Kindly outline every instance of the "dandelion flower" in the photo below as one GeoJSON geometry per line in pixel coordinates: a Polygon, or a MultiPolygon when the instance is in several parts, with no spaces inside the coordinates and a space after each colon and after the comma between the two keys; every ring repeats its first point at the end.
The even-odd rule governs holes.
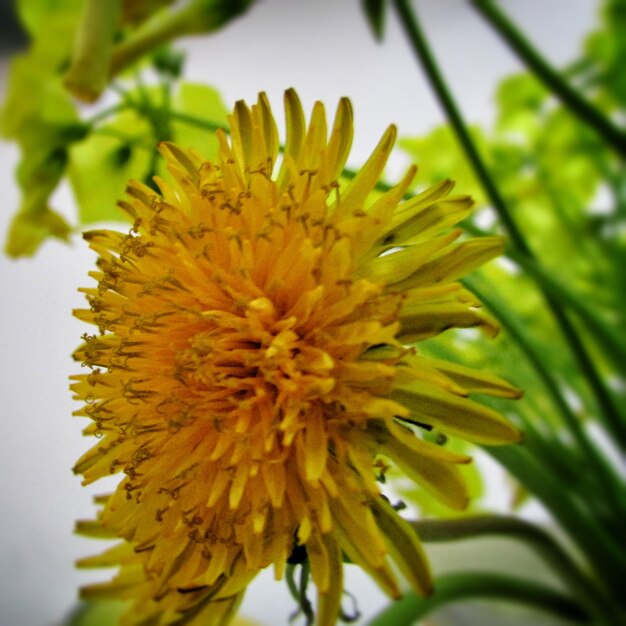
{"type": "Polygon", "coordinates": [[[501,240],[490,237],[455,243],[462,231],[450,228],[472,212],[468,196],[449,196],[452,184],[445,180],[408,201],[402,199],[414,176],[414,168],[394,187],[383,193],[373,191],[396,137],[390,126],[359,173],[348,183],[339,183],[352,141],[352,110],[347,98],[340,101],[331,131],[327,131],[324,107],[316,103],[308,126],[294,90],[285,94],[287,138],[282,159],[274,120],[264,94],[252,108],[239,101],[230,119],[231,139],[219,132],[219,155],[213,163],[173,144],[160,144],[173,182],[155,178],[159,192],[134,181],[128,187],[129,200],[119,203],[134,222],[129,234],[99,229],[84,236],[99,256],[94,287],[83,289],[90,307],[75,314],[99,329],[84,340],[74,357],[91,371],[73,377],[72,389],[85,406],[76,413],[92,419],[84,432],[100,439],[75,465],[87,484],[114,473],[125,474],[114,493],[98,498],[101,510],[95,522],[79,522],[79,532],[123,540],[102,555],[81,560],[83,566],[120,566],[113,581],[83,588],[84,597],[118,597],[130,600],[126,623],[227,624],[249,583],[261,569],[272,564],[279,579],[294,549],[305,550],[318,594],[317,624],[333,625],[340,609],[344,557],[363,568],[392,598],[401,595],[395,571],[399,570],[418,593],[428,594],[431,584],[428,564],[416,534],[381,495],[375,463],[380,455],[450,507],[464,508],[468,496],[457,466],[470,459],[423,440],[419,433],[430,428],[477,443],[498,444],[516,441],[519,433],[499,414],[466,398],[473,391],[512,397],[516,392],[495,377],[420,355],[412,344],[452,327],[481,327],[491,334],[496,330],[475,297],[454,280],[501,252],[501,240]]]}

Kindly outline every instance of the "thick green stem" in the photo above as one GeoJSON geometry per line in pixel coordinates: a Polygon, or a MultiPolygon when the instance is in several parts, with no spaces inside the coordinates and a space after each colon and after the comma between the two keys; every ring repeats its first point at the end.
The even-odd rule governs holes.
{"type": "Polygon", "coordinates": [[[377,615],[368,622],[368,626],[412,626],[439,607],[463,600],[472,599],[491,599],[502,600],[521,604],[582,624],[590,623],[589,617],[574,600],[563,594],[530,581],[495,573],[465,572],[438,577],[435,582],[435,591],[430,597],[424,598],[410,592],[377,615]]]}
{"type": "MultiPolygon", "coordinates": [[[[426,74],[458,140],[510,238],[514,248],[519,253],[532,259],[534,256],[511,214],[505,201],[485,165],[469,133],[468,129],[436,63],[410,4],[409,0],[393,0],[402,24],[415,53],[426,74]]],[[[595,367],[594,363],[573,326],[558,301],[539,284],[545,299],[578,364],[595,396],[606,425],[620,447],[626,450],[626,425],[614,400],[595,367]]]]}
{"type": "Polygon", "coordinates": [[[76,97],[87,102],[95,101],[108,83],[109,66],[112,53],[115,33],[119,25],[121,9],[121,0],[88,0],[85,4],[76,37],[71,65],[64,78],[64,85],[76,97]]]}
{"type": "Polygon", "coordinates": [[[518,56],[549,89],[567,107],[584,123],[591,127],[614,149],[623,157],[626,157],[626,134],[564,80],[557,70],[551,67],[541,55],[533,48],[525,37],[510,21],[492,0],[470,0],[476,9],[481,13],[518,56]]]}
{"type": "Polygon", "coordinates": [[[445,542],[484,536],[501,537],[521,541],[534,551],[548,564],[595,619],[597,624],[613,625],[619,616],[617,609],[612,606],[610,600],[578,567],[568,554],[551,535],[540,527],[513,516],[481,515],[447,520],[425,520],[415,521],[410,523],[424,543],[445,542]]]}
{"type": "Polygon", "coordinates": [[[126,40],[116,46],[111,59],[110,76],[112,77],[135,62],[144,55],[162,45],[182,36],[209,33],[217,30],[231,19],[237,16],[247,9],[252,0],[190,0],[180,8],[158,13],[147,21],[126,40]]]}

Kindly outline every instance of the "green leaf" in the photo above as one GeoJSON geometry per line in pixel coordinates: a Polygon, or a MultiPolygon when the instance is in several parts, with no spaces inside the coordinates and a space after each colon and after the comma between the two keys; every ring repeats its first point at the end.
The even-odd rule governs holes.
{"type": "Polygon", "coordinates": [[[503,80],[498,86],[495,97],[498,108],[497,128],[501,131],[511,131],[520,133],[527,136],[535,136],[541,127],[540,112],[547,98],[547,91],[532,74],[524,73],[511,76],[503,80]]]}
{"type": "Polygon", "coordinates": [[[69,237],[70,228],[63,218],[52,210],[49,205],[49,198],[56,188],[65,173],[68,147],[84,134],[84,129],[73,114],[73,109],[68,109],[66,121],[51,122],[41,119],[34,111],[27,124],[21,124],[17,130],[17,138],[22,154],[16,173],[17,181],[21,191],[20,206],[10,226],[5,246],[7,254],[13,257],[33,255],[42,242],[50,235],[65,240],[69,237]]]}
{"type": "Polygon", "coordinates": [[[156,149],[150,124],[145,118],[133,111],[124,111],[92,133],[83,141],[74,145],[70,151],[69,179],[78,205],[79,223],[85,225],[103,221],[121,221],[127,218],[117,206],[117,202],[123,197],[129,179],[143,179],[149,171],[151,160],[151,153],[156,149]]]}
{"type": "MultiPolygon", "coordinates": [[[[218,91],[214,88],[207,85],[187,82],[182,82],[172,100],[174,109],[178,112],[208,120],[217,124],[226,125],[228,112],[218,91]]],[[[206,130],[200,130],[196,127],[180,121],[174,121],[172,125],[174,142],[183,147],[196,149],[208,160],[214,159],[217,154],[217,141],[213,132],[206,130]]]]}
{"type": "MultiPolygon", "coordinates": [[[[7,138],[20,140],[20,133],[28,131],[33,120],[55,123],[65,122],[76,118],[75,108],[62,87],[60,77],[69,61],[72,37],[77,14],[69,9],[60,8],[58,12],[42,13],[41,18],[45,18],[45,31],[42,36],[34,39],[27,51],[15,57],[11,62],[8,79],[7,92],[1,115],[1,132],[7,138]]],[[[33,7],[40,3],[32,2],[33,7]]]]}
{"type": "MultiPolygon", "coordinates": [[[[156,172],[151,171],[156,150],[155,124],[160,128],[165,120],[170,140],[182,147],[197,149],[207,161],[216,157],[217,143],[214,133],[168,116],[162,90],[158,86],[128,93],[129,98],[138,100],[141,96],[148,99],[141,111],[125,110],[100,126],[83,141],[73,146],[70,152],[69,176],[79,208],[79,220],[82,225],[103,221],[122,221],[126,218],[117,207],[117,202],[122,198],[129,179],[144,180],[148,179],[155,173],[166,175],[159,157],[156,162],[156,172]]],[[[222,124],[226,123],[226,110],[217,91],[209,86],[191,83],[180,83],[171,100],[172,110],[201,119],[206,119],[222,124]]]]}
{"type": "Polygon", "coordinates": [[[361,0],[361,6],[374,35],[378,41],[382,41],[384,34],[385,8],[385,0],[361,0]]]}
{"type": "Polygon", "coordinates": [[[602,12],[602,25],[600,29],[590,35],[585,42],[585,51],[588,58],[594,62],[596,79],[595,84],[609,100],[609,104],[622,106],[626,105],[626,77],[622,69],[626,63],[626,14],[622,0],[610,0],[604,3],[604,8],[602,12]]]}
{"type": "Polygon", "coordinates": [[[53,124],[32,120],[30,126],[21,133],[20,138],[22,156],[17,169],[17,181],[21,190],[20,207],[10,226],[5,247],[7,254],[13,257],[33,255],[43,241],[50,235],[67,241],[70,228],[63,218],[54,212],[49,206],[49,198],[66,172],[68,146],[85,132],[80,123],[53,124]]]}
{"type": "MultiPolygon", "coordinates": [[[[399,147],[407,153],[418,167],[418,181],[422,184],[430,185],[445,179],[450,179],[456,182],[454,192],[470,196],[482,207],[485,203],[485,195],[476,178],[470,165],[463,155],[451,128],[447,126],[438,126],[425,137],[403,138],[398,142],[399,147]]],[[[487,146],[487,140],[482,130],[474,126],[471,130],[474,140],[479,148],[487,146]]]]}
{"type": "Polygon", "coordinates": [[[29,49],[11,61],[6,98],[0,120],[0,130],[5,137],[17,141],[21,154],[17,172],[17,181],[21,191],[20,206],[10,226],[5,248],[10,256],[32,255],[48,236],[67,239],[70,228],[63,218],[50,208],[48,199],[65,173],[68,146],[84,134],[84,129],[79,122],[75,107],[61,86],[60,75],[69,58],[71,36],[77,15],[78,2],[48,2],[33,0],[20,2],[18,6],[21,17],[29,31],[35,38],[29,49]]]}

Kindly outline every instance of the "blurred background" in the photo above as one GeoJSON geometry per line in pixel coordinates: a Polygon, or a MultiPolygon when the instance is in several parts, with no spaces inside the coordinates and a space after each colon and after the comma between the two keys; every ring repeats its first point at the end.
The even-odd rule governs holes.
{"type": "MultiPolygon", "coordinates": [[[[77,572],[73,560],[100,551],[99,543],[72,535],[74,521],[94,514],[90,494],[106,491],[107,484],[83,489],[70,468],[91,443],[80,436],[84,422],[70,416],[75,407],[68,390],[68,376],[78,369],[69,356],[86,328],[70,314],[83,303],[76,287],[87,284],[94,259],[76,232],[69,246],[55,240],[45,242],[35,258],[12,260],[0,255],[0,420],[0,624],[10,626],[61,625],[76,602],[78,585],[107,576],[102,572],[77,572]]],[[[187,51],[186,79],[215,85],[229,110],[237,99],[254,100],[259,91],[267,92],[282,131],[282,91],[295,86],[307,111],[319,99],[332,111],[341,95],[350,97],[355,111],[355,141],[349,164],[357,168],[368,155],[389,123],[397,124],[400,137],[425,134],[444,119],[392,12],[388,13],[385,41],[376,43],[356,0],[260,0],[250,11],[214,35],[184,39],[175,44],[187,51]]],[[[448,79],[469,121],[489,123],[494,114],[493,93],[497,80],[522,68],[519,63],[464,0],[422,0],[414,2],[448,79]]],[[[594,0],[546,0],[531,2],[508,0],[499,3],[552,63],[558,67],[576,56],[583,35],[595,25],[598,3],[594,0]]],[[[284,624],[295,607],[283,583],[273,583],[271,572],[264,573],[250,588],[241,612],[266,625],[284,624]]],[[[19,156],[14,144],[0,142],[0,233],[5,233],[20,198],[13,174],[19,156]]],[[[3,0],[0,6],[0,95],[4,98],[9,65],[26,43],[11,15],[13,3],[3,0]]],[[[362,613],[369,616],[387,602],[362,573],[349,571],[346,588],[358,597],[362,613]]],[[[63,185],[53,196],[53,205],[72,223],[77,223],[70,189],[63,185]]],[[[495,476],[489,485],[493,507],[505,510],[508,504],[500,495],[502,475],[487,464],[495,476]]],[[[451,568],[442,548],[428,548],[436,567],[451,568]]],[[[394,179],[408,162],[405,155],[396,156],[387,178],[394,179]]]]}

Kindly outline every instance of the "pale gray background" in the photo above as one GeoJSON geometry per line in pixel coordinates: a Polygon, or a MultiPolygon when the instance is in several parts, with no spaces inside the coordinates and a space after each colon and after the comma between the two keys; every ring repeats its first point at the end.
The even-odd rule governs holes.
{"type": "MultiPolygon", "coordinates": [[[[79,436],[83,422],[70,416],[76,406],[69,397],[67,378],[76,368],[69,356],[86,327],[71,317],[71,308],[83,305],[75,288],[88,283],[87,274],[94,260],[78,236],[69,247],[53,241],[45,244],[35,259],[15,262],[0,256],[0,360],[0,626],[33,626],[59,623],[75,601],[77,585],[103,576],[104,572],[80,573],[73,568],[74,559],[100,550],[105,545],[72,536],[74,519],[93,515],[89,494],[106,490],[106,484],[85,490],[69,470],[76,458],[91,444],[79,436]]],[[[443,119],[391,11],[384,44],[375,43],[355,0],[263,0],[243,18],[213,37],[186,41],[189,79],[216,84],[229,107],[238,98],[254,100],[258,91],[266,90],[276,112],[281,113],[283,89],[295,86],[307,110],[320,98],[332,112],[339,97],[347,94],[354,104],[356,132],[351,164],[361,164],[389,122],[397,123],[401,135],[424,133],[443,119]]],[[[492,115],[492,89],[499,77],[519,69],[519,64],[463,0],[423,0],[416,3],[447,76],[470,121],[488,121],[492,115]]],[[[598,3],[593,0],[507,0],[503,5],[556,65],[570,60],[578,48],[581,36],[594,22],[598,3]]],[[[271,583],[271,573],[265,573],[251,586],[242,612],[270,624],[284,624],[293,606],[281,583],[271,583]]],[[[18,200],[12,173],[18,157],[14,146],[0,142],[0,188],[2,192],[0,231],[3,235],[18,200]]],[[[366,616],[384,604],[383,596],[359,572],[349,575],[347,587],[357,595],[366,616]]],[[[73,221],[74,210],[68,190],[60,190],[53,203],[73,221]]],[[[0,93],[4,93],[8,58],[0,59],[0,93]]],[[[434,552],[436,565],[441,561],[441,548],[434,552]]],[[[498,498],[495,481],[495,506],[505,506],[498,498]]]]}

